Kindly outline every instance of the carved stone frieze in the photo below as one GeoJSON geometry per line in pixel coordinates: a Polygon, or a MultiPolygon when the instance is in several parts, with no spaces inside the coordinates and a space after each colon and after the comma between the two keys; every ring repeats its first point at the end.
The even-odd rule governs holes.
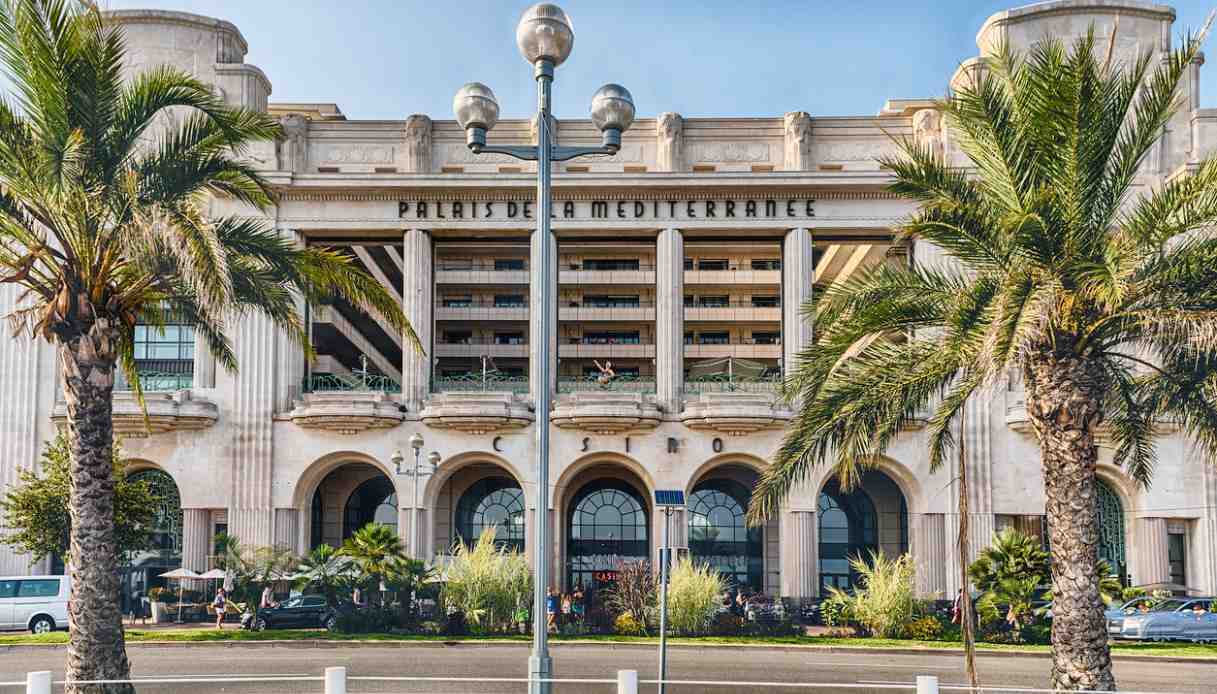
{"type": "Polygon", "coordinates": [[[282,138],[277,142],[277,151],[278,169],[295,173],[305,173],[308,169],[309,154],[308,135],[309,121],[304,115],[295,113],[283,115],[279,120],[283,134],[282,138]]]}
{"type": "Polygon", "coordinates": [[[694,162],[721,163],[747,163],[766,162],[770,161],[769,145],[764,143],[725,142],[727,143],[702,143],[690,148],[691,152],[690,161],[694,162]]]}
{"type": "Polygon", "coordinates": [[[432,165],[432,121],[427,115],[415,114],[408,117],[404,131],[405,141],[404,164],[406,173],[430,173],[432,165]]]}

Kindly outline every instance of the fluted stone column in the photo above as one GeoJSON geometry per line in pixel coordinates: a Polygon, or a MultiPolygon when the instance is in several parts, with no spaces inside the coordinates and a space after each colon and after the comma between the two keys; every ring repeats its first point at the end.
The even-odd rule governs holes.
{"type": "Polygon", "coordinates": [[[817,515],[814,510],[806,509],[782,511],[781,534],[781,595],[797,603],[815,597],[818,590],[818,560],[817,515]]]}
{"type": "Polygon", "coordinates": [[[274,546],[294,552],[299,554],[304,548],[298,546],[300,534],[300,520],[301,512],[294,508],[276,508],[275,513],[274,546]]]}
{"type": "MultiPolygon", "coordinates": [[[[3,394],[0,398],[0,489],[17,482],[20,471],[36,465],[40,448],[38,433],[39,411],[39,384],[45,379],[56,378],[52,368],[42,371],[39,356],[41,351],[53,349],[48,345],[22,336],[12,338],[4,325],[0,338],[0,382],[3,386],[3,394]]],[[[10,546],[0,553],[0,569],[10,576],[28,573],[29,556],[15,552],[10,546]]],[[[11,284],[0,284],[0,317],[16,308],[17,287],[11,284]]]]}
{"type": "Polygon", "coordinates": [[[812,340],[812,326],[801,317],[802,304],[811,299],[814,279],[814,268],[811,230],[803,228],[788,230],[784,238],[782,261],[782,310],[783,376],[788,375],[793,370],[797,353],[812,340]]]}
{"type": "Polygon", "coordinates": [[[221,452],[220,460],[227,458],[231,465],[231,490],[228,514],[228,534],[239,538],[246,546],[263,546],[273,544],[273,510],[272,502],[274,446],[273,431],[278,361],[276,350],[276,328],[268,317],[258,312],[251,312],[234,323],[233,343],[240,369],[232,378],[233,406],[230,427],[233,432],[226,451],[221,452]]]}
{"type": "Polygon", "coordinates": [[[415,558],[419,558],[414,547],[414,524],[417,517],[414,509],[407,502],[403,504],[399,498],[398,511],[398,517],[397,534],[406,550],[408,555],[415,558]]]}
{"type": "Polygon", "coordinates": [[[952,596],[947,591],[947,581],[946,516],[942,514],[925,514],[912,524],[918,538],[916,552],[913,556],[917,569],[918,593],[924,597],[939,595],[945,599],[952,596]]]}
{"type": "Polygon", "coordinates": [[[540,238],[534,231],[530,237],[530,260],[529,270],[530,282],[529,315],[530,331],[529,335],[530,355],[529,380],[530,384],[530,399],[535,403],[543,394],[546,398],[552,393],[556,382],[558,361],[557,346],[558,323],[557,318],[557,281],[559,273],[557,263],[557,241],[552,235],[547,239],[540,238]],[[547,307],[541,306],[541,271],[543,247],[548,247],[552,272],[551,301],[547,307]],[[539,348],[544,338],[549,341],[550,365],[549,372],[553,381],[548,384],[539,384],[539,348]],[[541,310],[548,310],[549,314],[550,333],[547,337],[541,334],[541,310]]]}
{"type": "Polygon", "coordinates": [[[1138,546],[1135,553],[1140,559],[1139,574],[1134,583],[1143,584],[1166,582],[1170,577],[1167,518],[1138,518],[1137,523],[1137,538],[1138,546]]]}
{"type": "Polygon", "coordinates": [[[660,232],[657,240],[656,259],[656,389],[658,402],[665,413],[678,414],[682,406],[684,344],[683,339],[683,320],[684,316],[683,293],[683,236],[681,230],[668,228],[660,232]]]}
{"type": "Polygon", "coordinates": [[[433,248],[429,232],[421,229],[409,229],[404,235],[403,311],[421,341],[424,350],[421,354],[403,341],[402,390],[407,411],[417,416],[430,392],[433,357],[433,317],[434,305],[433,248]]]}
{"type": "Polygon", "coordinates": [[[211,544],[211,509],[182,509],[183,517],[183,539],[182,566],[198,573],[208,571],[207,560],[212,551],[211,544]]]}
{"type": "Polygon", "coordinates": [[[193,389],[211,389],[215,387],[215,371],[216,365],[214,356],[196,333],[193,364],[193,389]]]}

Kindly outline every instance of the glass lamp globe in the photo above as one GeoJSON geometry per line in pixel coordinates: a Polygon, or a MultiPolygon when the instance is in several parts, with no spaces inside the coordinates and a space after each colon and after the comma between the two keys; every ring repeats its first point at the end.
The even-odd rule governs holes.
{"type": "Polygon", "coordinates": [[[591,118],[596,127],[602,131],[609,130],[626,131],[631,125],[635,116],[635,106],[631,95],[627,89],[620,85],[611,83],[600,87],[592,97],[590,110],[591,118]]]}
{"type": "Polygon", "coordinates": [[[499,119],[499,106],[492,90],[486,85],[476,82],[471,82],[460,88],[453,99],[453,109],[457,120],[463,129],[478,128],[486,130],[492,129],[499,119]]]}
{"type": "Polygon", "coordinates": [[[516,37],[518,46],[523,56],[532,65],[543,59],[549,60],[556,67],[564,62],[569,56],[573,47],[574,37],[571,21],[564,11],[556,5],[549,3],[538,3],[526,9],[518,23],[516,37]]]}

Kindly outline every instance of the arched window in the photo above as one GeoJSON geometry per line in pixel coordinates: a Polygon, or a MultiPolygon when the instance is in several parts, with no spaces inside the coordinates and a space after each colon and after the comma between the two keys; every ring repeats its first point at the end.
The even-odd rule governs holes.
{"type": "Polygon", "coordinates": [[[488,477],[478,481],[467,489],[461,496],[457,504],[455,520],[456,537],[468,544],[475,543],[485,529],[489,527],[495,528],[495,538],[497,546],[523,552],[525,545],[525,507],[522,489],[514,480],[504,477],[488,477]]]}
{"type": "Polygon", "coordinates": [[[350,495],[345,506],[343,520],[343,539],[348,538],[365,525],[373,522],[390,526],[396,533],[398,524],[397,499],[392,482],[386,476],[380,475],[364,482],[350,495]]]}
{"type": "Polygon", "coordinates": [[[600,479],[586,485],[573,497],[568,523],[568,586],[598,587],[614,581],[617,568],[621,562],[646,561],[649,557],[649,523],[644,500],[632,487],[614,479],[600,479]]]}
{"type": "Polygon", "coordinates": [[[844,494],[837,481],[833,479],[827,482],[819,497],[818,506],[820,585],[821,595],[827,587],[849,588],[855,584],[856,576],[849,564],[849,559],[858,556],[866,558],[869,553],[878,549],[877,519],[874,505],[868,495],[859,488],[844,494]]]}
{"type": "Polygon", "coordinates": [[[717,479],[699,482],[688,499],[689,550],[692,555],[714,567],[729,580],[757,591],[762,590],[763,570],[763,548],[761,528],[749,528],[745,521],[749,492],[742,484],[730,480],[717,479]]]}
{"type": "Polygon", "coordinates": [[[1127,566],[1125,554],[1125,528],[1122,504],[1119,497],[1107,483],[1101,480],[1096,480],[1099,539],[1099,558],[1106,561],[1113,572],[1122,578],[1127,575],[1127,566]]]}
{"type": "Polygon", "coordinates": [[[145,469],[133,473],[128,477],[128,481],[145,483],[153,494],[160,498],[160,504],[156,510],[152,536],[155,556],[160,559],[170,563],[181,561],[181,555],[183,532],[183,515],[178,487],[170,475],[158,469],[145,469]]]}

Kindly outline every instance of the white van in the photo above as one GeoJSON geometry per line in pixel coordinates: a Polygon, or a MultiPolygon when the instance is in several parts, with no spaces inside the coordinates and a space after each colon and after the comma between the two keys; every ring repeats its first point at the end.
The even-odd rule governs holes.
{"type": "Polygon", "coordinates": [[[56,629],[66,629],[68,625],[68,603],[70,595],[70,576],[38,576],[0,577],[0,630],[29,630],[33,633],[48,633],[56,629]]]}

